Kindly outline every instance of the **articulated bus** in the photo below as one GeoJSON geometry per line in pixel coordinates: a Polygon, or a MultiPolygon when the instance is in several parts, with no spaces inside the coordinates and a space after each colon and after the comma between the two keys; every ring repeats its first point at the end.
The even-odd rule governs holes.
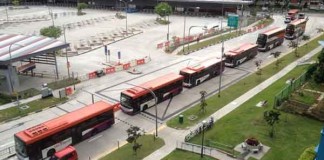
{"type": "Polygon", "coordinates": [[[285,34],[285,28],[275,27],[271,29],[259,34],[257,40],[258,50],[261,51],[269,51],[269,50],[281,45],[283,43],[285,34]]]}
{"type": "Polygon", "coordinates": [[[299,11],[298,9],[292,9],[288,11],[287,16],[288,17],[292,20],[295,20],[297,18],[299,11]]]}
{"type": "Polygon", "coordinates": [[[104,130],[114,124],[114,109],[119,104],[111,104],[101,101],[74,111],[61,116],[17,133],[14,135],[16,152],[18,159],[24,160],[28,159],[31,160],[46,159],[53,158],[56,152],[62,150],[68,146],[73,145],[98,133],[99,132],[104,130]]]}
{"type": "Polygon", "coordinates": [[[183,83],[184,87],[193,87],[218,75],[222,72],[224,71],[224,61],[220,59],[216,58],[212,58],[210,59],[198,64],[198,65],[188,67],[181,69],[180,74],[180,75],[184,76],[184,81],[183,83]]]}
{"type": "Polygon", "coordinates": [[[235,67],[243,63],[244,62],[253,58],[258,54],[258,45],[251,43],[245,43],[239,47],[231,50],[229,52],[225,53],[225,65],[229,67],[235,67]]]}
{"type": "Polygon", "coordinates": [[[154,106],[155,102],[154,98],[150,91],[150,90],[153,91],[157,98],[157,103],[159,103],[180,93],[183,89],[183,82],[184,76],[173,73],[169,74],[165,75],[149,81],[145,83],[141,84],[136,87],[131,88],[121,92],[120,101],[122,111],[128,114],[132,115],[145,110],[150,107],[154,106]]]}
{"type": "Polygon", "coordinates": [[[294,21],[293,21],[287,25],[285,34],[285,38],[287,39],[292,40],[304,34],[306,27],[307,20],[305,19],[299,19],[294,21]]]}

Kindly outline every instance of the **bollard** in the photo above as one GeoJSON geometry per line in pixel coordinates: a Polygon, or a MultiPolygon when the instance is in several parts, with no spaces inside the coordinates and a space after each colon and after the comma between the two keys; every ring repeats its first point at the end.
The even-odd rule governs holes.
{"type": "Polygon", "coordinates": [[[182,124],[183,124],[184,119],[183,118],[184,116],[183,115],[179,115],[179,123],[182,124]]]}

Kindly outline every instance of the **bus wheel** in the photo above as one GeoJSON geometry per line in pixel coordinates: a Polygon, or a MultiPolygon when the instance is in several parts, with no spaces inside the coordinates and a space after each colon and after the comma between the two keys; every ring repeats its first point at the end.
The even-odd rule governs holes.
{"type": "Polygon", "coordinates": [[[53,148],[51,149],[47,152],[47,157],[52,157],[55,153],[57,151],[53,148]]]}
{"type": "Polygon", "coordinates": [[[145,104],[142,111],[146,111],[144,110],[148,109],[148,106],[146,105],[145,104]]]}
{"type": "Polygon", "coordinates": [[[198,86],[200,84],[200,80],[198,80],[197,83],[198,86]]]}
{"type": "Polygon", "coordinates": [[[270,49],[269,45],[266,49],[266,51],[269,51],[270,49]]]}

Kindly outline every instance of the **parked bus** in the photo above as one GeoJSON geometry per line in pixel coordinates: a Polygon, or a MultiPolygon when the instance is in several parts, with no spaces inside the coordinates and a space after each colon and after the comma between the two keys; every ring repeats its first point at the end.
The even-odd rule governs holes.
{"type": "Polygon", "coordinates": [[[224,71],[224,61],[218,58],[212,58],[210,59],[200,63],[197,65],[184,68],[180,70],[180,75],[184,76],[184,80],[183,85],[186,87],[193,87],[218,75],[222,72],[224,71]]]}
{"type": "Polygon", "coordinates": [[[226,53],[225,54],[225,65],[229,67],[234,67],[238,66],[244,62],[253,58],[258,54],[258,48],[257,44],[249,43],[245,43],[239,47],[231,50],[226,53]]]}
{"type": "Polygon", "coordinates": [[[150,107],[154,106],[155,102],[154,98],[150,91],[150,90],[153,91],[157,98],[157,103],[159,103],[167,99],[180,93],[182,92],[183,86],[182,87],[184,76],[173,73],[169,74],[165,75],[149,81],[145,83],[141,84],[136,87],[131,88],[121,92],[120,101],[122,111],[128,114],[132,115],[145,110],[150,107]]]}
{"type": "Polygon", "coordinates": [[[292,9],[290,10],[289,10],[286,17],[289,17],[292,21],[296,19],[298,15],[299,11],[298,9],[292,9]]]}
{"type": "Polygon", "coordinates": [[[285,32],[285,28],[277,27],[275,27],[271,29],[259,34],[257,39],[258,49],[260,51],[269,51],[269,50],[281,45],[283,43],[284,39],[285,32]]]}
{"type": "Polygon", "coordinates": [[[297,20],[296,20],[288,24],[286,28],[285,37],[287,39],[292,40],[304,34],[306,27],[307,20],[305,19],[299,19],[297,20]]]}
{"type": "Polygon", "coordinates": [[[111,104],[101,101],[100,101],[93,104],[69,113],[27,129],[17,133],[14,135],[15,143],[15,148],[18,159],[24,160],[28,159],[33,160],[53,158],[55,153],[65,148],[70,145],[73,145],[102,131],[114,124],[114,108],[119,106],[116,104],[111,104]]]}
{"type": "Polygon", "coordinates": [[[323,2],[322,2],[318,0],[311,0],[309,3],[309,9],[312,10],[324,10],[324,6],[323,2]]]}

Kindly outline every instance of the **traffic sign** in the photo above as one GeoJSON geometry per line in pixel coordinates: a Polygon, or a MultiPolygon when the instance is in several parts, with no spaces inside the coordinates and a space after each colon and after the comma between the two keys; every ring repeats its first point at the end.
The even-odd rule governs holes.
{"type": "Polygon", "coordinates": [[[237,28],[238,26],[238,24],[239,16],[235,14],[229,14],[228,17],[228,24],[226,24],[230,27],[232,27],[237,28]]]}

